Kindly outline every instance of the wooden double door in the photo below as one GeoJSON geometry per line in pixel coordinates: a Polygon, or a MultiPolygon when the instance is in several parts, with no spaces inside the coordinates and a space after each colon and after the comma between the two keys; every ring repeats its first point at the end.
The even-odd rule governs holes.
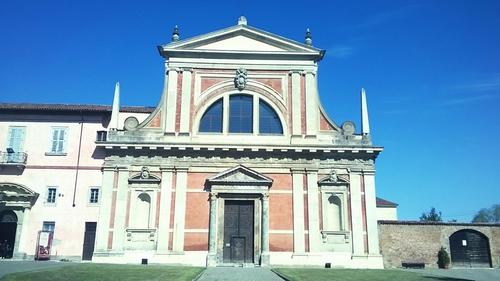
{"type": "Polygon", "coordinates": [[[224,220],[223,263],[254,263],[254,200],[225,200],[224,211],[224,220]]]}

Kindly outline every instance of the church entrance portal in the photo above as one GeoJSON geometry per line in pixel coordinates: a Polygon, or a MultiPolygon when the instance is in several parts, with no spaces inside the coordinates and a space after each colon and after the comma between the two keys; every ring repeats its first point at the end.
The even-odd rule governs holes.
{"type": "Polygon", "coordinates": [[[254,200],[226,200],[224,207],[224,225],[223,258],[224,263],[254,263],[254,200]]]}

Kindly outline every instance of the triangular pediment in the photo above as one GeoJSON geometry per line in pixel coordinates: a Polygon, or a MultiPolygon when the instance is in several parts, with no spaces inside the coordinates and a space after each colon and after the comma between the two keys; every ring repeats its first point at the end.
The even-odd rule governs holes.
{"type": "Polygon", "coordinates": [[[324,51],[320,49],[262,30],[246,25],[237,25],[187,39],[172,42],[158,47],[164,57],[176,52],[215,52],[258,53],[281,54],[292,54],[310,55],[315,56],[317,60],[322,58],[324,51]]]}
{"type": "Polygon", "coordinates": [[[240,165],[220,173],[207,179],[207,183],[212,184],[216,184],[221,185],[225,184],[230,185],[238,184],[239,185],[263,185],[270,186],[273,180],[257,172],[242,165],[240,165]]]}
{"type": "Polygon", "coordinates": [[[251,38],[247,36],[243,35],[236,35],[231,37],[223,39],[210,43],[205,44],[194,48],[196,49],[203,50],[215,50],[238,51],[266,51],[270,52],[277,51],[286,51],[286,50],[277,46],[251,38]]]}

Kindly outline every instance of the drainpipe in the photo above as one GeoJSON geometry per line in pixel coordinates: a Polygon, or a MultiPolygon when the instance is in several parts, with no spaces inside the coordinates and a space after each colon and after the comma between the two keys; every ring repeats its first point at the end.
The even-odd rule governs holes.
{"type": "Polygon", "coordinates": [[[74,207],[76,206],[75,202],[76,198],[76,194],[78,179],[79,174],[80,158],[81,152],[83,127],[84,123],[83,113],[84,112],[80,111],[81,115],[80,126],[80,131],[79,142],[77,159],[76,170],[75,179],[73,196],[73,200],[72,207],[74,207]]]}

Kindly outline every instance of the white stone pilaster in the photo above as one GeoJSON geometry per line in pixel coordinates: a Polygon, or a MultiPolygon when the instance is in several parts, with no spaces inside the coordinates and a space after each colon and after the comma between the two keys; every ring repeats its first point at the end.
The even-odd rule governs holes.
{"type": "Polygon", "coordinates": [[[210,203],[209,227],[209,252],[207,258],[207,266],[216,266],[217,262],[217,195],[214,193],[210,193],[209,197],[210,203]]]}
{"type": "Polygon", "coordinates": [[[308,192],[307,196],[308,200],[308,215],[309,243],[309,252],[316,252],[320,251],[321,240],[321,236],[319,222],[319,207],[317,177],[317,170],[311,170],[307,169],[307,188],[308,192]]]}
{"type": "Polygon", "coordinates": [[[298,72],[293,71],[291,75],[291,79],[292,87],[291,89],[292,93],[292,98],[291,102],[292,106],[292,135],[301,135],[301,82],[300,84],[301,74],[298,72]]]}
{"type": "Polygon", "coordinates": [[[303,184],[304,170],[298,170],[292,169],[292,178],[293,200],[293,230],[294,250],[294,254],[305,254],[304,218],[304,195],[303,184]]]}
{"type": "Polygon", "coordinates": [[[178,76],[177,70],[169,70],[168,73],[167,97],[166,102],[166,108],[165,133],[175,134],[175,121],[177,112],[176,111],[177,98],[178,76]]]}
{"type": "Polygon", "coordinates": [[[123,246],[125,239],[125,229],[127,205],[128,191],[128,171],[120,168],[118,176],[117,191],[116,200],[115,215],[113,233],[113,246],[112,248],[113,252],[123,252],[123,246]]]}
{"type": "Polygon", "coordinates": [[[261,257],[261,266],[268,266],[270,261],[269,244],[269,195],[270,194],[266,193],[262,195],[262,223],[261,230],[262,228],[261,235],[262,250],[261,257]]]}
{"type": "Polygon", "coordinates": [[[352,237],[353,255],[358,256],[365,255],[364,250],[363,220],[362,215],[361,181],[361,177],[360,173],[356,172],[351,172],[350,177],[351,215],[352,223],[352,237]]]}
{"type": "Polygon", "coordinates": [[[319,110],[316,78],[315,74],[311,72],[307,72],[305,76],[305,87],[306,93],[305,93],[306,113],[306,134],[311,136],[317,134],[318,128],[318,110],[319,110]]]}
{"type": "Polygon", "coordinates": [[[98,221],[96,233],[96,239],[95,248],[94,252],[98,253],[107,252],[108,239],[109,233],[110,216],[111,212],[114,174],[114,167],[104,167],[102,179],[100,204],[98,221]]]}
{"type": "Polygon", "coordinates": [[[173,234],[173,247],[172,251],[175,253],[183,253],[184,245],[184,232],[185,224],[186,202],[187,180],[187,168],[176,168],[176,176],[175,199],[174,227],[173,234]]]}
{"type": "Polygon", "coordinates": [[[172,187],[173,167],[160,167],[161,172],[162,174],[160,190],[161,190],[160,206],[160,210],[157,241],[157,254],[164,254],[168,253],[169,231],[170,221],[171,199],[172,187]]]}
{"type": "Polygon", "coordinates": [[[182,73],[182,91],[180,119],[180,134],[188,134],[190,130],[189,131],[190,123],[189,125],[190,119],[190,111],[191,107],[190,104],[191,100],[192,78],[192,69],[184,69],[182,73]]]}
{"type": "Polygon", "coordinates": [[[375,178],[374,172],[365,172],[364,175],[365,191],[366,213],[367,226],[368,244],[368,251],[370,255],[380,255],[379,247],[378,226],[376,212],[377,214],[376,205],[375,178]]]}

